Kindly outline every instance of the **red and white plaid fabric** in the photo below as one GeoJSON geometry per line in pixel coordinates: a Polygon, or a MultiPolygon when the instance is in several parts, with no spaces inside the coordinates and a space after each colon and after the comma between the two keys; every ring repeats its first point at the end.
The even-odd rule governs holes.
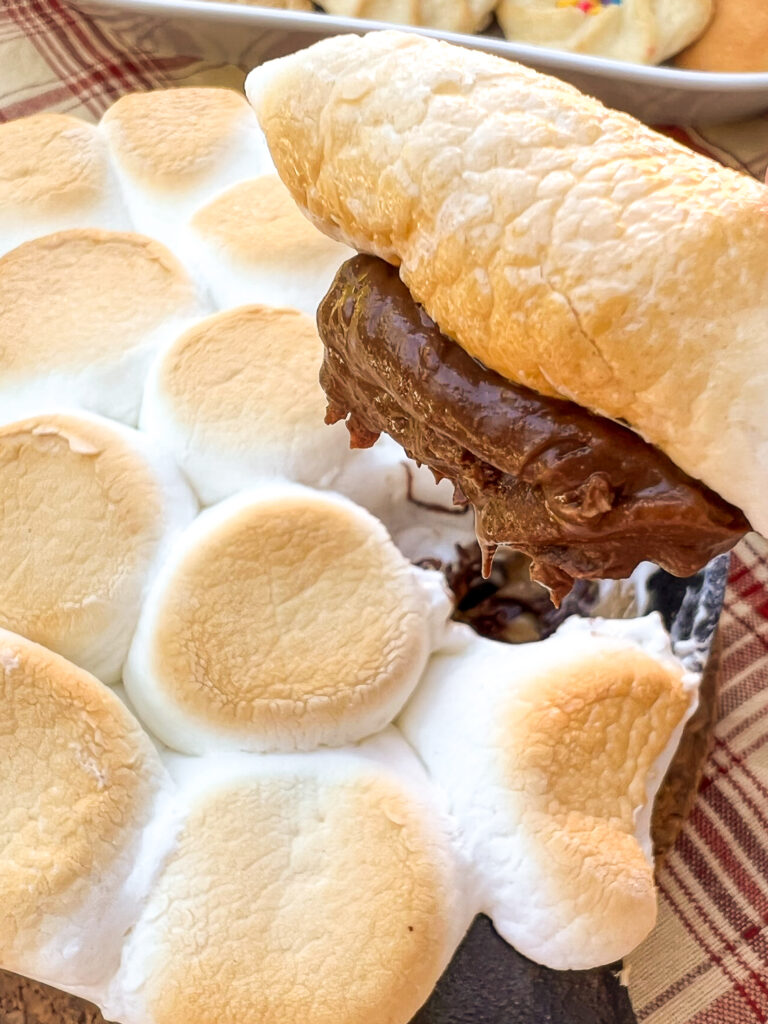
{"type": "MultiPolygon", "coordinates": [[[[695,808],[660,877],[660,912],[657,930],[629,960],[627,979],[638,1020],[644,1024],[755,1024],[768,1021],[768,544],[753,535],[734,552],[721,633],[723,645],[721,706],[714,747],[695,808]]],[[[169,49],[167,36],[139,17],[113,18],[106,22],[85,16],[61,0],[0,0],[0,122],[43,110],[67,111],[94,121],[122,93],[164,86],[192,84],[241,85],[242,70],[193,55],[206,50],[190,44],[189,33],[182,34],[182,54],[169,49]]],[[[763,178],[768,162],[768,121],[768,116],[745,124],[671,131],[677,138],[727,164],[763,178]]]]}
{"type": "Polygon", "coordinates": [[[733,555],[726,603],[721,622],[723,652],[720,709],[714,744],[694,810],[660,876],[660,918],[655,932],[630,959],[629,986],[638,1020],[647,1024],[747,1024],[768,1021],[768,544],[753,535],[742,543],[733,555]]]}
{"type": "Polygon", "coordinates": [[[112,21],[104,22],[87,17],[61,0],[0,0],[0,122],[45,110],[65,112],[95,121],[113,101],[126,92],[202,82],[238,86],[243,76],[237,69],[210,65],[193,54],[154,51],[152,26],[137,18],[114,19],[121,34],[116,36],[112,21]]]}

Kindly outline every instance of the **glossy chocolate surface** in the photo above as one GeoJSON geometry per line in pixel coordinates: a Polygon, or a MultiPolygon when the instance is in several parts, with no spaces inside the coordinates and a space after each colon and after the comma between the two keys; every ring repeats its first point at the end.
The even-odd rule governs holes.
{"type": "Polygon", "coordinates": [[[385,431],[413,457],[455,484],[455,499],[475,506],[478,541],[491,554],[496,544],[509,544],[532,558],[532,576],[550,588],[557,600],[567,593],[576,578],[626,578],[640,561],[651,560],[677,576],[690,576],[719,553],[728,550],[750,527],[743,515],[708,488],[684,474],[671,460],[628,428],[567,401],[549,398],[510,382],[481,365],[443,333],[412,298],[394,267],[376,258],[360,255],[344,263],[318,312],[318,325],[326,350],[320,378],[328,399],[328,423],[346,418],[354,447],[368,447],[385,431]]]}

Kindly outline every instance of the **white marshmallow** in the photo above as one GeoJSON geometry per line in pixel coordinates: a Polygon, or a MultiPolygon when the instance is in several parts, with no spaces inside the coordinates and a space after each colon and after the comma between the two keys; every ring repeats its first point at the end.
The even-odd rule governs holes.
{"type": "Polygon", "coordinates": [[[343,425],[324,426],[325,399],[317,379],[323,347],[311,318],[293,310],[248,305],[209,318],[189,329],[161,353],[150,371],[140,418],[141,428],[157,439],[174,455],[204,504],[212,504],[260,482],[279,477],[315,486],[331,486],[349,455],[348,434],[343,425]]]}
{"type": "Polygon", "coordinates": [[[121,969],[103,1003],[106,1016],[129,1024],[218,1024],[223,1020],[313,1024],[365,1024],[372,1021],[406,1024],[426,999],[465,932],[475,908],[452,845],[453,824],[442,813],[419,764],[394,731],[361,748],[307,755],[228,755],[205,758],[181,795],[188,812],[179,842],[125,946],[121,969]]]}
{"type": "Polygon", "coordinates": [[[175,465],[141,433],[89,414],[44,414],[0,427],[0,489],[3,494],[3,514],[0,518],[0,625],[45,645],[99,677],[105,683],[117,682],[135,628],[144,594],[173,536],[190,523],[196,512],[195,500],[175,465]]]}
{"type": "Polygon", "coordinates": [[[282,478],[345,494],[383,520],[399,548],[413,561],[430,558],[453,562],[457,543],[475,543],[472,510],[460,510],[451,505],[452,487],[446,480],[438,487],[428,469],[417,467],[395,442],[384,435],[371,450],[352,451],[344,424],[324,425],[326,400],[318,380],[323,348],[312,320],[294,310],[247,305],[211,317],[193,326],[159,354],[149,374],[139,424],[170,451],[187,476],[203,504],[209,505],[270,479],[282,478]]]}
{"type": "Polygon", "coordinates": [[[160,244],[142,235],[87,229],[58,232],[26,243],[0,258],[0,335],[3,339],[3,362],[0,371],[0,406],[6,419],[61,406],[87,409],[135,425],[146,374],[156,350],[206,311],[194,285],[175,258],[160,244]]]}
{"type": "Polygon", "coordinates": [[[167,745],[189,754],[214,749],[289,750],[341,745],[375,733],[390,722],[417,684],[431,650],[441,642],[451,607],[441,575],[413,567],[397,550],[381,524],[361,508],[339,496],[276,481],[209,509],[180,537],[146,601],[123,674],[128,695],[143,719],[167,745]]]}
{"type": "Polygon", "coordinates": [[[221,195],[195,214],[189,229],[190,258],[206,281],[217,304],[222,308],[253,302],[294,307],[314,317],[319,303],[328,290],[341,263],[353,255],[353,251],[323,234],[302,215],[285,187],[276,175],[267,175],[240,183],[221,195]]]}
{"type": "Polygon", "coordinates": [[[0,694],[5,722],[13,722],[13,729],[0,729],[0,834],[0,961],[4,967],[71,990],[96,995],[117,968],[124,935],[135,919],[175,834],[171,782],[144,732],[116,697],[94,677],[47,650],[15,634],[0,629],[0,694]]]}
{"type": "Polygon", "coordinates": [[[70,228],[93,227],[126,230],[132,227],[110,164],[106,145],[98,129],[76,118],[56,113],[42,113],[0,124],[0,256],[21,244],[39,236],[70,228]]]}
{"type": "Polygon", "coordinates": [[[208,202],[218,193],[239,181],[266,173],[273,167],[259,123],[242,95],[230,90],[214,88],[180,88],[125,95],[113,104],[103,116],[100,127],[106,138],[129,211],[136,229],[159,239],[184,259],[183,227],[194,211],[208,202]]]}
{"type": "Polygon", "coordinates": [[[652,802],[679,741],[683,726],[696,705],[698,677],[686,673],[672,655],[659,617],[634,621],[570,620],[566,629],[541,643],[509,647],[472,636],[463,651],[436,656],[398,722],[436,782],[444,788],[462,828],[467,858],[473,862],[483,893],[483,907],[503,937],[529,958],[557,969],[585,969],[618,960],[638,944],[654,925],[656,901],[649,832],[652,802]]]}

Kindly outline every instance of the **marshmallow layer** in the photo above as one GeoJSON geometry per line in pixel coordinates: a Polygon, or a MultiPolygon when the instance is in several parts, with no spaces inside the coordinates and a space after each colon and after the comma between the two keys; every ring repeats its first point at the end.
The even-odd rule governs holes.
{"type": "Polygon", "coordinates": [[[463,652],[435,656],[420,688],[401,717],[399,725],[424,762],[434,781],[443,787],[460,822],[467,855],[474,864],[483,893],[483,907],[503,937],[529,958],[557,969],[586,969],[620,959],[646,936],[655,922],[656,900],[649,833],[652,803],[696,700],[698,678],[686,673],[670,653],[661,621],[656,615],[640,621],[569,620],[568,628],[542,642],[511,647],[472,636],[463,652]]]}
{"type": "Polygon", "coordinates": [[[111,684],[118,681],[148,582],[164,556],[171,537],[189,523],[197,512],[195,500],[175,465],[138,432],[92,415],[63,413],[37,416],[0,427],[0,488],[3,494],[3,514],[0,518],[0,624],[52,649],[111,684]]]}
{"type": "Polygon", "coordinates": [[[239,495],[203,513],[179,540],[146,600],[124,673],[128,694],[141,717],[166,744],[185,753],[198,753],[213,748],[282,751],[339,745],[372,734],[389,723],[417,684],[431,650],[440,642],[451,607],[440,575],[413,567],[397,550],[382,525],[364,510],[341,497],[281,482],[239,495]]]}
{"type": "Polygon", "coordinates": [[[326,400],[318,380],[323,348],[311,318],[295,310],[252,305],[229,310],[197,323],[160,352],[148,376],[139,425],[173,454],[204,505],[210,505],[244,490],[280,478],[342,493],[380,517],[400,549],[415,561],[429,557],[452,562],[457,542],[474,544],[473,513],[452,506],[452,486],[446,481],[438,487],[426,467],[421,469],[385,436],[372,449],[352,451],[344,424],[324,425],[326,400]]]}
{"type": "Polygon", "coordinates": [[[0,124],[0,255],[33,238],[60,230],[74,227],[129,228],[130,222],[110,164],[107,147],[98,129],[78,119],[62,114],[43,113],[0,124]]]}
{"type": "Polygon", "coordinates": [[[136,229],[157,237],[174,249],[180,245],[179,230],[196,209],[208,202],[219,192],[239,181],[265,173],[272,167],[267,147],[256,119],[241,95],[228,89],[206,88],[181,88],[130,94],[121,97],[103,116],[100,127],[106,138],[131,217],[136,229]]]}
{"type": "MultiPolygon", "coordinates": [[[[0,960],[5,967],[69,989],[101,985],[117,967],[124,932],[132,923],[169,842],[150,827],[151,818],[170,790],[170,782],[146,734],[116,696],[89,674],[25,638],[0,629],[0,702],[7,727],[0,729],[0,960]]],[[[162,813],[166,835],[172,831],[172,816],[162,813]]]]}
{"type": "Polygon", "coordinates": [[[172,254],[156,241],[140,235],[94,229],[78,229],[55,233],[23,244],[0,259],[0,335],[3,339],[3,364],[0,373],[0,401],[5,419],[63,405],[88,409],[131,424],[136,424],[145,377],[155,351],[207,310],[191,280],[172,254]]]}
{"type": "Polygon", "coordinates": [[[428,996],[467,927],[471,913],[450,839],[450,824],[437,808],[418,764],[396,733],[370,748],[303,755],[208,759],[183,797],[187,815],[178,845],[127,943],[121,969],[108,1002],[107,1015],[130,1024],[221,1024],[225,1021],[302,1022],[309,1024],[406,1024],[428,996]],[[392,757],[409,765],[405,774],[391,767],[392,757]]]}
{"type": "Polygon", "coordinates": [[[305,218],[294,203],[288,191],[276,175],[264,175],[235,185],[196,213],[191,222],[191,242],[193,258],[219,306],[225,307],[254,302],[295,307],[314,317],[318,305],[330,286],[338,267],[354,253],[351,249],[327,237],[305,218]]]}
{"type": "MultiPolygon", "coordinates": [[[[0,255],[0,326],[4,347],[0,397],[8,422],[0,428],[0,820],[0,964],[94,999],[120,1024],[288,1024],[407,1024],[434,987],[474,913],[482,909],[522,952],[554,967],[586,967],[618,958],[643,937],[655,916],[649,828],[652,800],[695,700],[695,681],[676,666],[658,623],[571,625],[547,642],[514,649],[472,638],[446,624],[451,608],[440,575],[415,568],[402,557],[452,559],[456,541],[473,538],[471,514],[451,508],[449,483],[439,487],[386,438],[369,451],[349,451],[345,427],[323,425],[325,402],[317,379],[322,349],[310,316],[349,249],[321,234],[300,214],[276,176],[255,116],[242,98],[226,90],[182,89],[123,98],[95,128],[56,114],[0,127],[0,255]],[[120,701],[85,670],[115,684],[131,646],[120,701]],[[83,409],[135,424],[140,404],[142,435],[83,409]],[[201,515],[182,472],[209,510],[201,515]],[[410,743],[388,724],[397,716],[410,743]]],[[[487,2],[456,5],[482,21],[487,2]]]]}
{"type": "Polygon", "coordinates": [[[196,324],[163,351],[150,374],[141,415],[141,427],[167,447],[182,468],[204,504],[211,504],[266,479],[280,477],[316,486],[330,486],[348,455],[348,434],[342,425],[324,427],[325,399],[317,379],[323,348],[312,319],[298,311],[251,305],[222,313],[196,324]]]}

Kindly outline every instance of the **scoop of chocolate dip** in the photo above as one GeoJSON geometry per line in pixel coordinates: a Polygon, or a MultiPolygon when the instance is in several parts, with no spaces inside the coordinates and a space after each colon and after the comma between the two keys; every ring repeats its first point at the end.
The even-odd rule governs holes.
{"type": "Polygon", "coordinates": [[[454,501],[474,505],[477,537],[485,553],[484,571],[487,575],[496,545],[509,545],[531,557],[531,576],[549,588],[557,602],[569,591],[575,578],[626,578],[640,561],[653,561],[675,575],[690,576],[717,554],[729,549],[750,527],[740,511],[678,469],[670,459],[625,426],[592,413],[571,402],[546,397],[511,382],[484,367],[443,334],[411,296],[394,267],[374,257],[359,255],[344,263],[318,311],[318,326],[326,350],[320,378],[328,400],[327,423],[346,419],[353,447],[369,447],[383,431],[398,441],[411,457],[429,466],[438,479],[449,478],[455,486],[454,501]]]}

